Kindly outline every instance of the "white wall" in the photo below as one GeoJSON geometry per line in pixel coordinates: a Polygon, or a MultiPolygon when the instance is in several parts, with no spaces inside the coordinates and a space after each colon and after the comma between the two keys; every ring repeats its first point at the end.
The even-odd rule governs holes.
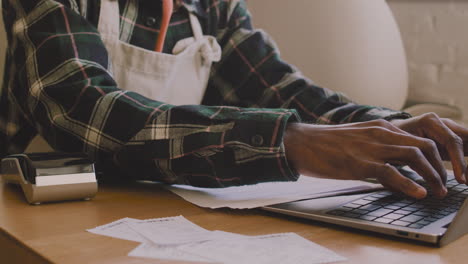
{"type": "Polygon", "coordinates": [[[387,0],[399,25],[407,53],[410,80],[409,99],[416,101],[424,101],[437,102],[457,106],[462,109],[465,121],[468,120],[468,33],[468,1],[462,0],[387,0]]]}
{"type": "Polygon", "coordinates": [[[253,16],[253,21],[256,27],[264,29],[273,36],[281,50],[285,60],[297,66],[308,77],[321,86],[342,92],[359,103],[364,104],[384,106],[395,109],[401,109],[405,104],[408,87],[407,69],[404,48],[398,28],[391,11],[384,0],[254,0],[250,0],[248,4],[253,16]]]}

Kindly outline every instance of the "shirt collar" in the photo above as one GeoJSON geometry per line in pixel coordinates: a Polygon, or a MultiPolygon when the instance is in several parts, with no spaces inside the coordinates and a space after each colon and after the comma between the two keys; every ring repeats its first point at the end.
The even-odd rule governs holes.
{"type": "Polygon", "coordinates": [[[198,16],[202,17],[206,17],[208,14],[206,10],[203,7],[200,2],[200,0],[183,0],[183,4],[182,5],[190,12],[194,13],[198,16]]]}

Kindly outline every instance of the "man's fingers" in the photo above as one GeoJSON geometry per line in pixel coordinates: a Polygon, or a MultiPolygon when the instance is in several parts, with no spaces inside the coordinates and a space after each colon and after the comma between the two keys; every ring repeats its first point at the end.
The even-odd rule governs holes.
{"type": "Polygon", "coordinates": [[[431,120],[431,125],[423,128],[427,137],[433,140],[438,144],[445,150],[449,157],[452,163],[455,176],[458,182],[466,184],[467,180],[465,171],[467,166],[466,162],[464,158],[464,148],[463,139],[459,136],[450,128],[440,119],[436,118],[431,120]]]}
{"type": "MultiPolygon", "coordinates": [[[[468,157],[468,143],[467,145],[468,139],[468,128],[465,127],[460,125],[454,121],[449,119],[448,119],[443,118],[442,121],[446,126],[458,136],[460,137],[463,142],[463,147],[464,155],[468,157]]],[[[467,165],[465,159],[465,162],[460,166],[464,166],[465,179],[468,185],[467,165]]]]}
{"type": "Polygon", "coordinates": [[[388,164],[375,164],[371,167],[374,172],[378,181],[387,188],[391,190],[401,192],[411,197],[418,199],[424,198],[427,194],[427,192],[424,188],[413,181],[401,175],[395,167],[388,164]]]}
{"type": "Polygon", "coordinates": [[[431,139],[415,136],[405,132],[401,133],[394,129],[383,127],[368,127],[369,136],[379,140],[376,147],[377,151],[375,156],[378,162],[409,166],[424,178],[428,183],[432,189],[435,196],[440,197],[444,197],[447,192],[445,185],[447,177],[447,173],[443,165],[443,163],[435,142],[431,139]]]}
{"type": "Polygon", "coordinates": [[[467,183],[466,173],[466,162],[464,158],[463,144],[459,137],[455,135],[455,137],[449,139],[445,146],[447,152],[450,158],[453,168],[455,176],[455,177],[459,183],[467,183]]]}
{"type": "MultiPolygon", "coordinates": [[[[468,128],[463,126],[452,120],[447,118],[441,118],[440,120],[451,130],[456,134],[461,137],[464,141],[468,141],[468,128]]],[[[467,154],[468,156],[468,153],[466,153],[467,154]]]]}
{"type": "Polygon", "coordinates": [[[419,149],[423,152],[425,157],[427,158],[429,162],[434,168],[438,173],[442,182],[443,185],[445,185],[447,181],[447,172],[442,160],[441,156],[439,152],[436,144],[433,140],[429,139],[421,138],[413,136],[413,137],[417,142],[414,144],[419,145],[419,149]]]}
{"type": "MultiPolygon", "coordinates": [[[[385,152],[385,153],[380,157],[384,159],[383,162],[387,163],[403,165],[408,165],[426,180],[431,187],[437,197],[442,197],[446,195],[447,191],[445,187],[445,180],[435,169],[420,149],[416,147],[408,146],[387,146],[385,152]]],[[[401,172],[400,174],[397,169],[398,174],[401,175],[401,172]]]]}
{"type": "Polygon", "coordinates": [[[414,136],[408,133],[404,134],[398,133],[381,128],[369,133],[375,133],[374,137],[380,138],[381,143],[389,145],[389,153],[383,153],[384,157],[389,158],[385,162],[393,163],[393,161],[399,161],[398,165],[409,165],[411,164],[406,162],[412,162],[414,167],[414,160],[423,158],[425,162],[422,164],[418,162],[419,169],[418,173],[425,171],[427,172],[420,175],[425,178],[429,178],[428,182],[432,182],[437,189],[442,190],[442,188],[436,187],[440,184],[445,185],[447,177],[447,173],[438,150],[436,143],[432,140],[420,137],[414,136]],[[435,174],[438,181],[433,179],[434,169],[436,172],[435,174]],[[380,134],[379,130],[383,130],[380,134]]]}

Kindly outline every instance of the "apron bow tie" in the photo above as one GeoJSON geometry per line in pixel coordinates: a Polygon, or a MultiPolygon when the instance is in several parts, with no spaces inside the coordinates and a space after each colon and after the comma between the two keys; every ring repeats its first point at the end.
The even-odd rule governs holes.
{"type": "Polygon", "coordinates": [[[215,38],[212,36],[204,36],[202,39],[197,41],[194,37],[189,38],[179,41],[173,49],[172,54],[176,55],[181,53],[187,51],[187,48],[197,42],[200,44],[195,46],[202,55],[204,65],[209,65],[213,62],[218,62],[221,58],[221,49],[215,38]]]}

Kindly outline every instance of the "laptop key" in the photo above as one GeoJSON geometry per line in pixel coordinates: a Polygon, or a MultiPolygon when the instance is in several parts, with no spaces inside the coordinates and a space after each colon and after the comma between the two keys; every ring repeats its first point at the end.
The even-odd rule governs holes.
{"type": "Polygon", "coordinates": [[[390,203],[391,202],[380,200],[376,201],[375,200],[372,204],[384,207],[385,206],[389,205],[390,203]]]}
{"type": "Polygon", "coordinates": [[[381,208],[381,206],[371,204],[367,204],[369,205],[366,205],[359,207],[359,209],[371,211],[373,211],[377,209],[381,208]]]}
{"type": "Polygon", "coordinates": [[[446,208],[448,209],[445,209],[439,212],[442,214],[446,214],[448,215],[452,213],[453,213],[450,209],[446,208]]]}
{"type": "Polygon", "coordinates": [[[395,210],[397,210],[401,208],[401,207],[393,205],[387,205],[383,207],[386,209],[395,210]]]}
{"type": "Polygon", "coordinates": [[[455,196],[454,196],[450,199],[453,199],[455,203],[460,202],[465,200],[465,197],[455,196]]]}
{"type": "Polygon", "coordinates": [[[438,214],[434,214],[430,216],[436,218],[438,219],[441,219],[445,217],[446,215],[440,213],[438,214]]]}
{"type": "Polygon", "coordinates": [[[342,207],[349,208],[357,208],[361,207],[361,205],[352,203],[350,203],[345,205],[342,207]]]}
{"type": "Polygon", "coordinates": [[[361,199],[372,201],[374,201],[380,199],[380,197],[377,197],[367,196],[361,199]]]}
{"type": "Polygon", "coordinates": [[[457,186],[452,189],[453,190],[457,192],[460,192],[465,190],[466,189],[460,186],[457,186]]]}
{"type": "Polygon", "coordinates": [[[366,205],[370,203],[372,203],[372,201],[367,201],[369,200],[360,199],[362,200],[353,201],[352,204],[366,205]]]}
{"type": "Polygon", "coordinates": [[[418,221],[424,218],[421,216],[413,215],[409,215],[407,216],[406,216],[400,219],[400,220],[413,223],[418,221]]]}
{"type": "Polygon", "coordinates": [[[335,215],[339,216],[345,214],[346,212],[347,211],[337,210],[333,210],[331,211],[325,212],[330,215],[335,215]]]}
{"type": "Polygon", "coordinates": [[[380,192],[376,194],[371,195],[371,197],[374,197],[379,198],[388,196],[392,195],[392,192],[388,191],[383,191],[381,192],[380,192]]]}
{"type": "Polygon", "coordinates": [[[443,210],[439,213],[445,216],[452,214],[450,213],[452,212],[445,210],[443,210]]]}
{"type": "Polygon", "coordinates": [[[383,216],[392,212],[392,210],[387,210],[389,209],[380,208],[382,209],[378,209],[374,211],[368,213],[368,215],[379,217],[383,216]]]}
{"type": "Polygon", "coordinates": [[[385,223],[389,223],[395,220],[387,218],[380,217],[382,218],[378,218],[374,220],[374,222],[385,223]]]}
{"type": "Polygon", "coordinates": [[[422,209],[419,211],[419,212],[431,214],[433,213],[433,210],[426,208],[422,209]]]}
{"type": "Polygon", "coordinates": [[[391,219],[396,220],[405,216],[402,216],[404,215],[391,213],[386,215],[385,214],[385,218],[387,218],[391,219]]]}
{"type": "Polygon", "coordinates": [[[395,222],[394,220],[391,224],[393,225],[402,226],[407,226],[411,224],[411,223],[403,221],[397,220],[395,222]]]}
{"type": "Polygon", "coordinates": [[[424,225],[424,226],[429,224],[432,223],[431,221],[423,220],[419,221],[415,224],[419,224],[424,225]]]}
{"type": "Polygon", "coordinates": [[[362,210],[360,207],[359,209],[355,209],[351,212],[356,213],[362,215],[366,214],[370,211],[366,210],[362,210]]]}
{"type": "Polygon", "coordinates": [[[423,216],[421,217],[429,216],[432,214],[428,212],[423,212],[419,211],[417,212],[412,213],[412,215],[423,216]]]}
{"type": "Polygon", "coordinates": [[[378,217],[366,215],[362,215],[358,218],[364,220],[372,221],[378,217]]]}
{"type": "Polygon", "coordinates": [[[408,211],[415,212],[419,210],[419,208],[412,207],[410,206],[406,206],[408,207],[404,207],[401,209],[408,211]]]}
{"type": "Polygon", "coordinates": [[[397,202],[399,203],[395,203],[391,205],[397,206],[401,208],[409,205],[409,203],[407,203],[397,202]]]}
{"type": "Polygon", "coordinates": [[[403,210],[401,209],[396,211],[393,213],[405,215],[411,214],[411,211],[403,210]]]}
{"type": "Polygon", "coordinates": [[[431,222],[434,222],[438,220],[439,219],[430,216],[429,217],[425,217],[424,220],[431,222]]]}
{"type": "Polygon", "coordinates": [[[343,216],[351,218],[357,218],[361,215],[351,212],[346,212],[346,213],[341,216],[343,216]]]}
{"type": "Polygon", "coordinates": [[[424,225],[416,223],[409,225],[408,227],[419,229],[423,227],[424,227],[424,225]]]}

